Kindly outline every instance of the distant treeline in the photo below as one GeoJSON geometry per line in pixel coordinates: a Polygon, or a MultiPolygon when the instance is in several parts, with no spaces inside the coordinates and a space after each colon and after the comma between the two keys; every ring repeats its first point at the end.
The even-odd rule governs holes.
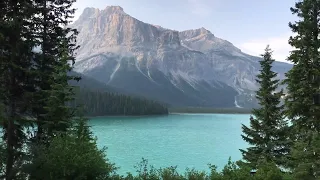
{"type": "Polygon", "coordinates": [[[86,89],[80,88],[82,89],[77,89],[75,99],[72,103],[73,107],[77,106],[82,105],[85,116],[124,116],[128,115],[132,116],[149,115],[157,115],[168,114],[168,110],[166,106],[162,104],[155,101],[140,98],[113,93],[100,91],[94,91],[86,89]]]}
{"type": "Polygon", "coordinates": [[[171,113],[213,113],[230,114],[251,114],[252,109],[238,108],[212,108],[194,107],[182,107],[180,108],[170,108],[169,111],[171,113]]]}

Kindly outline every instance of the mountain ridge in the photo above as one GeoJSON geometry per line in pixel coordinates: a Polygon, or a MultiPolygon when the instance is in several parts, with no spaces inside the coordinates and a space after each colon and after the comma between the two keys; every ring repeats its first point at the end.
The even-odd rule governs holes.
{"type": "MultiPolygon", "coordinates": [[[[137,94],[156,99],[163,99],[170,104],[192,106],[208,106],[223,107],[246,106],[251,102],[246,102],[257,88],[255,81],[255,76],[259,71],[259,58],[244,53],[230,42],[219,38],[205,28],[182,31],[171,30],[143,22],[125,13],[120,6],[109,6],[102,10],[94,8],[86,8],[81,16],[70,27],[80,30],[77,40],[80,47],[77,53],[77,60],[75,66],[75,71],[85,74],[109,85],[137,94]],[[188,103],[182,103],[184,98],[188,103]],[[150,91],[158,92],[157,95],[150,91]]],[[[275,68],[279,74],[279,78],[283,78],[286,71],[290,69],[290,65],[278,64],[275,68]]]]}

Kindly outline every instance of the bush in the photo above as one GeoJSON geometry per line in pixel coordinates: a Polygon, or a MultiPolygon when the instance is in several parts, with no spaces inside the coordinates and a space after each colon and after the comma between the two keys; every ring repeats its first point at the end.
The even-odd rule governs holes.
{"type": "Polygon", "coordinates": [[[280,169],[277,167],[275,163],[269,163],[265,162],[259,166],[255,176],[255,180],[284,180],[284,173],[282,173],[280,169]]]}
{"type": "Polygon", "coordinates": [[[109,163],[105,155],[105,147],[101,150],[97,149],[96,139],[93,138],[88,128],[82,120],[75,128],[70,131],[67,135],[63,134],[54,137],[48,146],[38,146],[35,151],[37,155],[27,167],[26,170],[30,175],[30,179],[62,180],[72,179],[73,180],[103,180],[111,178],[116,169],[114,165],[109,163]]]}

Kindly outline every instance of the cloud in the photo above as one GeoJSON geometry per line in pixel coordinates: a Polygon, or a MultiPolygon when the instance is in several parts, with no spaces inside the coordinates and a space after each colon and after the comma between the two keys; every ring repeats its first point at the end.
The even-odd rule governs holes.
{"type": "Polygon", "coordinates": [[[293,33],[288,33],[281,36],[259,39],[253,39],[243,43],[239,45],[239,47],[242,51],[251,55],[260,56],[264,51],[267,45],[270,45],[270,47],[273,51],[273,58],[278,61],[287,62],[286,60],[289,55],[289,52],[293,49],[288,43],[289,38],[292,34],[293,33]]]}
{"type": "Polygon", "coordinates": [[[212,10],[210,7],[210,3],[209,3],[205,0],[187,0],[188,6],[190,8],[190,12],[195,15],[205,17],[205,16],[209,16],[211,14],[212,10]]]}

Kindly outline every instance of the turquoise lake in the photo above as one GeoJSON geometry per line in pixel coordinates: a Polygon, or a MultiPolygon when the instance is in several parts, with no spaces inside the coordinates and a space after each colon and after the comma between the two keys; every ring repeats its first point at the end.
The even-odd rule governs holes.
{"type": "Polygon", "coordinates": [[[123,174],[130,172],[135,174],[135,170],[134,166],[144,158],[148,160],[148,164],[158,168],[162,167],[177,166],[177,171],[182,172],[187,168],[194,168],[198,170],[204,170],[208,171],[208,163],[217,165],[219,170],[227,163],[229,157],[231,156],[232,160],[237,160],[241,159],[241,154],[239,150],[248,146],[241,138],[241,124],[249,125],[249,115],[215,114],[172,114],[167,116],[151,117],[104,117],[94,118],[90,120],[89,124],[92,128],[93,133],[98,137],[98,147],[107,146],[107,158],[119,167],[118,173],[123,174]]]}

